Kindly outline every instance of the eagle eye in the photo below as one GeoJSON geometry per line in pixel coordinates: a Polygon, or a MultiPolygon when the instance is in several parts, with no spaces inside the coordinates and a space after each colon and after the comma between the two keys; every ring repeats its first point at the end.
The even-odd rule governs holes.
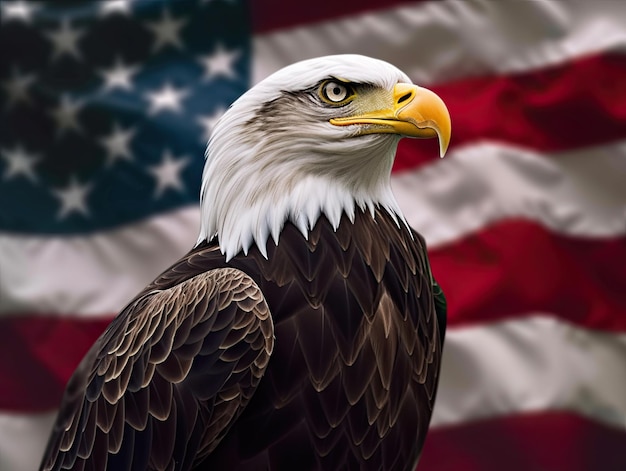
{"type": "Polygon", "coordinates": [[[338,105],[343,104],[350,100],[354,93],[351,87],[347,84],[331,80],[329,80],[322,83],[319,90],[319,94],[322,99],[329,104],[338,105]]]}

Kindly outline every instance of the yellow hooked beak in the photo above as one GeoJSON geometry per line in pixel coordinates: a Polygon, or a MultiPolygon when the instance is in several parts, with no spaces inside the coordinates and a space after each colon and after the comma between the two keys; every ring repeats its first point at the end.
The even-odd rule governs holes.
{"type": "Polygon", "coordinates": [[[364,134],[381,133],[394,133],[403,136],[418,138],[425,138],[438,137],[440,146],[440,157],[444,156],[451,138],[451,120],[446,106],[439,96],[427,89],[411,84],[399,83],[394,86],[392,106],[388,108],[365,113],[357,116],[334,118],[330,119],[330,123],[337,126],[358,125],[373,125],[366,128],[360,133],[364,134]]]}

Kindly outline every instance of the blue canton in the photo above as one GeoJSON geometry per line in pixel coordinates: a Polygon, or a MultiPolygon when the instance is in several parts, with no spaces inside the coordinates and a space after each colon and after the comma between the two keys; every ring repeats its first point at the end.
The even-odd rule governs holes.
{"type": "Polygon", "coordinates": [[[198,203],[205,148],[213,125],[226,108],[249,87],[250,78],[250,25],[244,2],[231,0],[134,0],[33,2],[2,0],[0,35],[0,231],[29,234],[84,234],[117,227],[152,216],[198,203]]]}

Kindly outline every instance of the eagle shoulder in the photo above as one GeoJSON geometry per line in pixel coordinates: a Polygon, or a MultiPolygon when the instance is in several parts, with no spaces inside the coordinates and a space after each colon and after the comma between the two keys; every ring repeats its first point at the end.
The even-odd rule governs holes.
{"type": "Polygon", "coordinates": [[[120,313],[87,354],[70,380],[42,465],[43,470],[72,469],[187,469],[215,448],[250,400],[268,364],[274,341],[274,326],[268,306],[261,291],[253,279],[235,268],[220,268],[204,272],[166,289],[152,289],[136,299],[120,313]]]}

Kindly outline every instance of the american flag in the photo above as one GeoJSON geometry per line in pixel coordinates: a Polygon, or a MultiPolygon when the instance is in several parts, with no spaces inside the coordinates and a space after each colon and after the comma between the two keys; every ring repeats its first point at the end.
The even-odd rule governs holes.
{"type": "Polygon", "coordinates": [[[293,2],[274,0],[133,0],[36,2],[0,0],[0,471],[36,469],[67,378],[86,350],[129,299],[194,244],[199,226],[198,196],[205,144],[216,120],[238,95],[273,71],[300,59],[335,53],[361,53],[389,61],[444,98],[453,118],[453,138],[447,158],[439,161],[435,141],[402,141],[392,177],[394,192],[410,223],[427,238],[433,271],[448,296],[449,322],[439,394],[420,470],[626,470],[626,92],[626,2],[561,0],[426,0],[417,2],[360,0],[293,2]]]}

